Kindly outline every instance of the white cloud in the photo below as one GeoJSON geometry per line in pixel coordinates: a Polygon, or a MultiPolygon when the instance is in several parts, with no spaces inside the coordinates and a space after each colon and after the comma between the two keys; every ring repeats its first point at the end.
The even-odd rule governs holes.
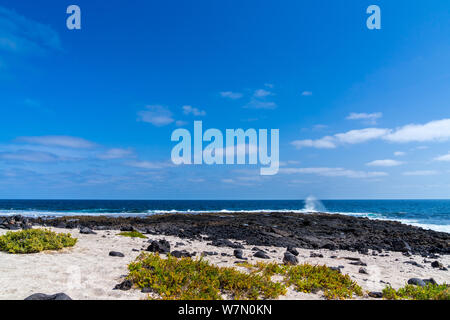
{"type": "Polygon", "coordinates": [[[256,100],[257,99],[252,99],[248,104],[244,106],[244,108],[257,109],[273,109],[277,108],[277,104],[273,102],[256,100]]]}
{"type": "Polygon", "coordinates": [[[223,91],[225,92],[220,92],[220,95],[223,97],[235,100],[243,97],[243,94],[241,93],[229,91],[223,91]]]}
{"type": "Polygon", "coordinates": [[[259,98],[268,96],[273,95],[273,93],[269,91],[263,89],[259,89],[254,92],[254,97],[255,97],[259,98]]]}
{"type": "Polygon", "coordinates": [[[436,161],[441,161],[450,162],[450,153],[448,153],[448,154],[436,157],[436,158],[433,159],[436,161]]]}
{"type": "Polygon", "coordinates": [[[311,147],[321,149],[331,149],[336,148],[335,138],[328,136],[317,140],[309,140],[311,139],[303,140],[297,140],[290,143],[299,149],[305,147],[311,147]]]}
{"type": "Polygon", "coordinates": [[[146,106],[146,110],[138,112],[139,120],[145,122],[150,123],[156,126],[164,126],[169,124],[175,121],[172,116],[172,114],[168,108],[158,105],[149,105],[151,106],[146,106]]]}
{"type": "Polygon", "coordinates": [[[187,122],[186,121],[178,120],[175,122],[176,126],[182,126],[187,125],[187,122]]]}
{"type": "Polygon", "coordinates": [[[371,140],[377,139],[387,134],[390,131],[386,129],[374,128],[365,128],[367,129],[353,130],[349,131],[345,133],[337,134],[335,136],[339,142],[343,143],[352,144],[356,144],[365,142],[371,140]]]}
{"type": "Polygon", "coordinates": [[[387,129],[371,128],[367,128],[365,129],[357,130],[353,130],[343,133],[337,134],[333,136],[326,136],[322,138],[315,140],[308,139],[306,140],[297,140],[290,143],[299,148],[306,147],[310,147],[322,149],[326,148],[327,149],[336,148],[340,144],[356,144],[379,138],[386,134],[388,131],[387,129]]]}
{"type": "Polygon", "coordinates": [[[189,114],[193,114],[195,116],[205,116],[206,114],[206,112],[193,107],[189,105],[186,105],[182,107],[184,114],[188,115],[189,114]]]}
{"type": "Polygon", "coordinates": [[[303,96],[312,96],[312,92],[310,91],[304,91],[300,94],[303,96]]]}
{"type": "Polygon", "coordinates": [[[0,50],[3,50],[20,54],[44,54],[49,50],[61,50],[61,44],[59,36],[53,29],[46,25],[32,20],[20,15],[13,11],[0,6],[0,50]]]}
{"type": "Polygon", "coordinates": [[[439,172],[438,171],[430,170],[420,170],[416,171],[412,171],[404,172],[403,175],[408,176],[427,176],[439,174],[439,172]]]}
{"type": "Polygon", "coordinates": [[[133,151],[129,149],[113,148],[106,151],[106,152],[99,155],[97,157],[100,159],[106,160],[115,159],[125,158],[133,155],[133,151]]]}
{"type": "Polygon", "coordinates": [[[160,162],[140,161],[132,161],[127,163],[126,164],[126,165],[137,168],[146,169],[160,169],[175,166],[171,163],[165,162],[160,162]]]}
{"type": "Polygon", "coordinates": [[[370,162],[365,165],[369,166],[373,166],[388,167],[398,166],[403,164],[403,162],[395,160],[390,159],[387,159],[383,160],[375,160],[370,162]]]}
{"type": "Polygon", "coordinates": [[[358,171],[341,168],[315,167],[311,168],[281,168],[279,172],[287,174],[315,174],[320,176],[333,177],[361,178],[374,178],[381,177],[389,175],[384,172],[374,172],[358,171]]]}
{"type": "Polygon", "coordinates": [[[83,148],[90,148],[95,146],[94,143],[84,139],[76,137],[68,136],[30,136],[28,137],[21,137],[17,138],[17,141],[33,144],[48,146],[52,146],[82,149],[83,148]]]}
{"type": "Polygon", "coordinates": [[[236,182],[232,179],[222,179],[221,181],[224,183],[233,183],[236,182]]]}
{"type": "Polygon", "coordinates": [[[376,124],[377,120],[382,117],[383,114],[380,112],[376,112],[378,113],[351,113],[345,118],[348,120],[363,120],[368,123],[372,124],[376,124]]]}
{"type": "Polygon", "coordinates": [[[397,129],[393,132],[383,137],[387,141],[402,143],[411,142],[441,141],[446,141],[450,139],[450,119],[441,119],[443,120],[432,121],[422,125],[414,124],[410,124],[397,129]]]}
{"type": "Polygon", "coordinates": [[[347,144],[356,144],[379,139],[391,142],[401,143],[414,142],[426,142],[430,141],[441,142],[446,141],[450,139],[450,119],[441,119],[443,120],[432,121],[422,125],[410,124],[394,130],[393,129],[379,128],[368,128],[357,130],[353,130],[343,133],[339,133],[332,136],[327,136],[323,138],[315,140],[297,140],[291,143],[298,147],[305,147],[324,148],[323,140],[328,147],[333,149],[332,145],[347,144]]]}
{"type": "Polygon", "coordinates": [[[53,154],[47,152],[43,152],[28,150],[19,150],[16,152],[6,152],[0,153],[0,159],[5,160],[15,161],[36,162],[52,162],[60,160],[64,160],[59,157],[53,154]]]}
{"type": "Polygon", "coordinates": [[[400,151],[394,152],[394,155],[397,156],[405,156],[406,154],[407,153],[400,151]]]}

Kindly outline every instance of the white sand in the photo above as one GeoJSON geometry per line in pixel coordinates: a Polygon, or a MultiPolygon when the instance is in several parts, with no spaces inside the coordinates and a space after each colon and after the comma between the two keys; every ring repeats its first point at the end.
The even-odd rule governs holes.
{"type": "MultiPolygon", "coordinates": [[[[186,250],[190,252],[197,251],[197,257],[204,251],[215,251],[220,255],[204,257],[219,266],[235,266],[236,257],[230,256],[220,256],[223,252],[233,255],[233,249],[208,246],[206,241],[192,241],[169,236],[149,236],[149,239],[131,238],[117,235],[118,231],[97,231],[97,235],[81,235],[77,229],[72,230],[52,228],[53,231],[70,233],[79,240],[74,247],[58,251],[19,255],[0,252],[0,299],[22,299],[34,293],[54,294],[60,292],[66,293],[73,299],[145,299],[147,295],[136,289],[126,291],[112,290],[116,284],[120,283],[127,274],[127,265],[141,253],[132,250],[148,246],[147,240],[166,239],[171,243],[171,250],[186,250]],[[125,257],[109,257],[109,251],[118,251],[123,253],[125,257]],[[175,248],[176,242],[181,242],[185,244],[175,248]]],[[[450,271],[443,271],[431,267],[430,263],[423,263],[424,258],[419,256],[406,257],[397,252],[384,252],[390,255],[385,257],[366,255],[340,250],[314,250],[315,253],[321,253],[324,258],[310,258],[310,254],[313,250],[299,249],[299,263],[324,264],[331,267],[343,266],[342,272],[351,276],[365,291],[381,291],[388,283],[395,288],[403,287],[409,278],[433,278],[439,283],[450,283],[450,271]],[[351,265],[344,257],[358,257],[367,264],[368,275],[359,273],[360,266],[351,265]],[[406,261],[415,261],[424,266],[424,268],[402,263],[406,261]],[[329,258],[335,255],[339,258],[329,258]]],[[[266,260],[253,257],[252,246],[244,245],[244,257],[248,257],[250,263],[274,261],[281,263],[285,248],[258,246],[258,248],[265,250],[272,259],[266,260]]],[[[289,289],[288,294],[279,299],[323,299],[321,294],[305,294],[289,289]]],[[[437,259],[447,267],[450,263],[450,256],[443,256],[437,259]]],[[[6,230],[0,230],[0,235],[6,233],[6,230]]]]}

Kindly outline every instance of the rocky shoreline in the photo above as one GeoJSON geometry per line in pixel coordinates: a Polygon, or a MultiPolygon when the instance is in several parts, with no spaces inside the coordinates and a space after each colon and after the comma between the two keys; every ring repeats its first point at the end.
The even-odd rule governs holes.
{"type": "Polygon", "coordinates": [[[216,213],[194,214],[177,214],[157,215],[142,217],[118,217],[96,216],[59,217],[55,218],[48,217],[30,218],[19,216],[0,217],[0,228],[12,230],[31,227],[35,225],[71,229],[80,229],[86,232],[98,230],[117,230],[128,231],[137,230],[145,234],[153,235],[174,236],[183,239],[208,241],[213,245],[219,247],[234,247],[239,248],[231,239],[242,241],[248,245],[258,246],[293,247],[313,249],[345,250],[367,254],[370,249],[379,253],[386,251],[401,252],[405,255],[420,255],[424,257],[432,257],[437,254],[443,255],[450,254],[450,234],[446,233],[427,230],[393,221],[371,220],[367,218],[353,217],[344,215],[319,213],[305,214],[293,212],[249,213],[242,212],[230,214],[216,213]]]}

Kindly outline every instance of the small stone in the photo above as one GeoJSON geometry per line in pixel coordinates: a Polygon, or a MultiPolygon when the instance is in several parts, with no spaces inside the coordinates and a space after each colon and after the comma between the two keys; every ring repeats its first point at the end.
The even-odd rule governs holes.
{"type": "Polygon", "coordinates": [[[254,254],[254,258],[255,257],[263,259],[270,259],[270,258],[267,254],[262,251],[258,251],[254,254]]]}
{"type": "Polygon", "coordinates": [[[170,244],[169,242],[165,240],[161,240],[157,241],[153,240],[149,246],[148,245],[147,251],[154,252],[165,253],[169,253],[170,251],[170,244]]]}
{"type": "Polygon", "coordinates": [[[298,250],[295,248],[291,246],[288,246],[287,248],[287,252],[289,252],[295,256],[298,256],[299,254],[298,250]]]}
{"type": "Polygon", "coordinates": [[[51,295],[47,295],[42,293],[35,293],[37,294],[33,294],[23,300],[72,300],[69,296],[64,293],[59,293],[51,295]]]}
{"type": "Polygon", "coordinates": [[[369,274],[368,271],[364,268],[362,266],[359,270],[359,273],[364,274],[369,274]]]}
{"type": "Polygon", "coordinates": [[[201,255],[204,256],[211,256],[218,255],[218,254],[217,252],[207,251],[203,251],[201,255]]]}
{"type": "Polygon", "coordinates": [[[311,252],[310,255],[311,258],[323,258],[323,255],[319,253],[311,252]]]}
{"type": "Polygon", "coordinates": [[[426,286],[426,283],[422,280],[418,278],[412,278],[408,280],[408,284],[414,285],[422,287],[426,286]]]}
{"type": "Polygon", "coordinates": [[[428,278],[430,279],[422,279],[422,281],[426,284],[438,285],[437,284],[437,282],[432,278],[428,278]]]}
{"type": "Polygon", "coordinates": [[[382,292],[378,292],[372,291],[374,292],[369,292],[368,295],[373,298],[382,298],[383,296],[382,292]]]}
{"type": "Polygon", "coordinates": [[[133,283],[129,280],[125,280],[119,284],[117,284],[114,288],[114,290],[121,290],[126,291],[131,289],[133,285],[133,283]]]}
{"type": "Polygon", "coordinates": [[[362,266],[367,266],[367,264],[361,261],[356,261],[354,262],[350,262],[351,265],[362,266]]]}
{"type": "Polygon", "coordinates": [[[95,232],[91,229],[87,227],[83,227],[80,229],[80,233],[83,234],[96,234],[96,232],[95,232]]]}
{"type": "Polygon", "coordinates": [[[433,261],[431,264],[432,267],[435,268],[443,268],[444,266],[440,262],[436,260],[437,261],[433,261]]]}
{"type": "Polygon", "coordinates": [[[124,254],[120,252],[114,251],[110,251],[109,254],[109,256],[118,257],[124,257],[124,254]]]}
{"type": "Polygon", "coordinates": [[[283,263],[286,265],[296,265],[298,264],[298,260],[297,257],[290,252],[288,251],[287,250],[284,254],[283,263]]]}
{"type": "Polygon", "coordinates": [[[121,232],[129,232],[136,231],[134,227],[129,225],[125,226],[122,226],[120,229],[121,232]]]}
{"type": "Polygon", "coordinates": [[[239,259],[246,260],[248,259],[243,257],[243,253],[242,249],[235,249],[233,253],[234,256],[239,259]]]}
{"type": "Polygon", "coordinates": [[[170,253],[171,255],[177,258],[187,257],[191,257],[191,255],[188,251],[184,250],[180,250],[182,251],[175,250],[170,253]]]}

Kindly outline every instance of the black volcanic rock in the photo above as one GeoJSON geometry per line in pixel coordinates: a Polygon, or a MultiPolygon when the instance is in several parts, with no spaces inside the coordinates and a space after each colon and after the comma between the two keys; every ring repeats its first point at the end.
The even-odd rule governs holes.
{"type": "Polygon", "coordinates": [[[109,256],[118,257],[124,257],[124,254],[120,252],[114,251],[110,251],[109,254],[109,256]]]}
{"type": "Polygon", "coordinates": [[[49,295],[41,293],[36,293],[34,294],[33,294],[24,299],[25,300],[72,300],[69,296],[64,293],[59,293],[51,295],[49,295]]]}
{"type": "Polygon", "coordinates": [[[184,250],[178,251],[180,250],[174,250],[176,251],[172,251],[170,254],[175,257],[178,258],[186,257],[190,257],[194,255],[194,254],[189,253],[188,251],[184,250]]]}
{"type": "Polygon", "coordinates": [[[163,240],[156,241],[152,241],[150,245],[148,246],[147,251],[153,252],[164,253],[169,253],[170,251],[170,243],[167,241],[163,239],[163,240]]]}
{"type": "MultiPolygon", "coordinates": [[[[81,225],[94,229],[102,228],[112,230],[118,230],[124,226],[132,226],[138,229],[147,230],[151,229],[154,234],[180,237],[186,239],[198,240],[204,237],[213,245],[238,249],[241,245],[225,239],[231,239],[242,241],[251,246],[274,246],[283,248],[292,247],[308,249],[321,248],[347,250],[355,252],[365,250],[409,252],[416,255],[450,254],[450,235],[446,233],[428,230],[394,221],[372,220],[365,218],[323,213],[304,214],[295,212],[279,212],[263,213],[244,212],[227,215],[220,213],[213,213],[193,215],[184,214],[157,215],[145,217],[119,217],[91,216],[44,218],[29,218],[30,223],[38,225],[56,226],[61,223],[66,223],[68,229],[81,225]]],[[[8,221],[11,217],[0,217],[8,221]]],[[[1,226],[5,227],[5,221],[1,226]]]]}
{"type": "Polygon", "coordinates": [[[287,248],[287,252],[289,252],[295,256],[298,256],[299,254],[298,250],[294,247],[292,246],[288,246],[287,248]]]}
{"type": "Polygon", "coordinates": [[[248,259],[243,257],[243,253],[242,249],[235,249],[233,253],[233,255],[237,258],[243,260],[245,260],[248,259]]]}
{"type": "Polygon", "coordinates": [[[297,257],[290,252],[288,251],[287,251],[284,253],[283,262],[285,265],[294,265],[298,264],[298,260],[297,257]]]}
{"type": "Polygon", "coordinates": [[[262,251],[258,251],[254,254],[254,258],[255,257],[263,259],[270,259],[270,258],[267,254],[262,251]]]}
{"type": "Polygon", "coordinates": [[[80,229],[80,233],[83,234],[98,234],[95,232],[91,229],[87,227],[83,227],[80,229]]]}
{"type": "Polygon", "coordinates": [[[133,285],[132,281],[128,280],[124,280],[124,281],[116,285],[113,290],[121,290],[126,291],[131,289],[133,285]]]}

